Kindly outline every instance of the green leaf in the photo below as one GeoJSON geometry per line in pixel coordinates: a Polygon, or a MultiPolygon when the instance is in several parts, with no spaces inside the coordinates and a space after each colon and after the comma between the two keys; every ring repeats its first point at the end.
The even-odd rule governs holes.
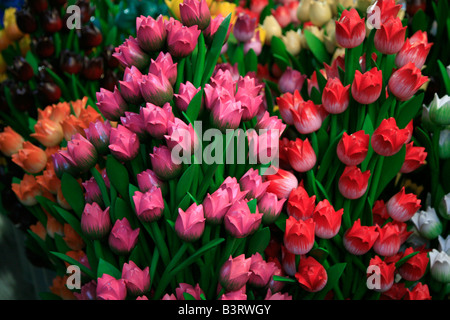
{"type": "Polygon", "coordinates": [[[413,34],[418,31],[427,31],[428,25],[427,20],[428,18],[424,11],[421,9],[419,9],[414,15],[412,21],[412,27],[411,34],[413,34]]]}
{"type": "Polygon", "coordinates": [[[108,154],[106,164],[106,171],[110,182],[122,196],[128,199],[129,195],[129,177],[127,169],[117,160],[111,155],[108,154]]]}
{"type": "Polygon", "coordinates": [[[183,296],[185,300],[196,300],[192,295],[186,292],[185,293],[184,291],[183,296]]]}
{"type": "Polygon", "coordinates": [[[309,255],[313,257],[320,263],[322,263],[327,258],[329,254],[328,250],[327,250],[324,248],[319,247],[319,248],[312,249],[309,253],[309,255]]]}
{"type": "Polygon", "coordinates": [[[81,224],[79,220],[73,215],[71,213],[60,207],[55,204],[54,207],[55,209],[59,214],[75,231],[77,233],[81,236],[83,240],[88,244],[89,240],[84,234],[81,229],[81,224]]]}
{"type": "Polygon", "coordinates": [[[96,275],[95,274],[91,269],[87,268],[87,267],[71,257],[70,257],[65,254],[57,252],[52,252],[54,251],[50,252],[52,254],[71,265],[75,265],[79,267],[81,271],[91,278],[92,279],[96,279],[96,275]]]}
{"type": "MultiPolygon", "coordinates": [[[[116,45],[117,31],[118,33],[116,25],[115,27],[114,25],[108,32],[106,37],[104,45],[106,46],[111,45],[115,46],[116,45]]],[[[108,2],[107,0],[106,2],[108,2]]]]}
{"type": "Polygon", "coordinates": [[[249,208],[251,213],[255,213],[256,212],[257,204],[257,199],[252,199],[252,200],[247,202],[247,204],[249,208]]]}
{"type": "MultiPolygon", "coordinates": [[[[201,89],[192,99],[187,108],[186,113],[190,121],[196,121],[200,112],[201,108],[203,93],[203,89],[201,89]]],[[[194,123],[191,124],[194,125],[194,123]]]]}
{"type": "Polygon", "coordinates": [[[340,278],[347,264],[345,263],[338,263],[325,270],[327,271],[328,279],[327,283],[323,289],[315,295],[314,299],[321,300],[323,300],[327,293],[331,290],[337,285],[340,278]]]}
{"type": "MultiPolygon", "coordinates": [[[[362,128],[364,130],[365,134],[369,134],[371,137],[374,131],[374,128],[372,123],[371,118],[369,115],[367,115],[362,128]]],[[[365,159],[362,163],[361,165],[361,169],[362,171],[366,171],[373,153],[374,152],[372,147],[370,143],[369,142],[368,151],[368,152],[365,159]]]]}
{"type": "Polygon", "coordinates": [[[439,68],[444,84],[445,88],[447,93],[450,93],[450,78],[447,72],[446,68],[443,63],[439,60],[437,60],[437,61],[439,68]]]}
{"type": "Polygon", "coordinates": [[[307,43],[311,51],[316,58],[321,64],[325,62],[325,63],[329,64],[330,62],[330,57],[327,51],[323,42],[321,41],[312,33],[308,30],[306,28],[303,32],[307,43]]]}
{"type": "Polygon", "coordinates": [[[424,93],[421,93],[404,103],[400,105],[400,108],[397,116],[396,117],[396,121],[399,128],[405,128],[411,120],[413,120],[420,110],[421,110],[424,97],[424,93]]]}
{"type": "Polygon", "coordinates": [[[195,66],[195,72],[193,80],[193,85],[198,88],[201,84],[202,77],[205,65],[206,49],[205,41],[204,38],[203,33],[201,33],[198,39],[197,47],[198,49],[197,60],[195,66]]]}
{"type": "Polygon", "coordinates": [[[104,274],[108,274],[117,279],[120,279],[122,276],[121,271],[118,270],[118,269],[108,262],[100,258],[99,261],[97,272],[97,278],[103,277],[101,276],[104,274]]]}
{"type": "Polygon", "coordinates": [[[121,220],[126,217],[132,227],[136,226],[133,226],[134,222],[134,217],[131,212],[130,207],[129,208],[128,203],[121,198],[117,198],[115,202],[115,209],[114,213],[117,220],[121,220]]]}
{"type": "Polygon", "coordinates": [[[273,36],[271,40],[271,44],[270,48],[273,56],[275,57],[275,55],[279,57],[277,58],[283,61],[288,65],[290,65],[289,61],[290,61],[289,55],[288,55],[286,47],[284,43],[279,37],[275,36],[273,36]]]}
{"type": "Polygon", "coordinates": [[[178,181],[177,183],[176,190],[176,202],[178,203],[187,193],[190,189],[192,185],[192,183],[197,173],[198,165],[194,164],[193,164],[188,167],[188,168],[182,175],[178,181]]]}
{"type": "Polygon", "coordinates": [[[272,280],[282,282],[296,283],[298,282],[294,279],[287,277],[280,276],[276,275],[272,276],[272,278],[274,279],[272,280]]]}
{"type": "Polygon", "coordinates": [[[251,72],[257,72],[258,59],[256,54],[253,49],[250,49],[245,56],[245,59],[246,73],[251,72]]]}
{"type": "Polygon", "coordinates": [[[85,206],[85,200],[84,193],[80,185],[76,179],[71,175],[67,173],[63,173],[61,181],[61,186],[63,195],[66,200],[76,214],[77,214],[80,218],[85,206]]]}
{"type": "Polygon", "coordinates": [[[403,146],[401,150],[396,154],[392,156],[384,158],[381,174],[377,185],[378,185],[377,191],[374,199],[377,199],[388,184],[397,174],[400,170],[404,162],[405,158],[406,150],[406,146],[403,146]]]}
{"type": "Polygon", "coordinates": [[[268,245],[270,241],[271,235],[270,230],[268,227],[264,227],[256,232],[251,238],[248,247],[248,251],[247,249],[246,255],[249,256],[257,252],[261,253],[262,255],[264,251],[268,245]]]}
{"type": "Polygon", "coordinates": [[[205,68],[202,79],[202,84],[205,84],[210,78],[213,72],[216,65],[227,34],[231,18],[231,14],[229,14],[222,22],[215,34],[213,42],[210,49],[207,54],[206,59],[206,63],[205,68]]]}
{"type": "Polygon", "coordinates": [[[322,159],[320,163],[320,166],[318,172],[315,179],[322,182],[328,169],[334,159],[335,159],[336,155],[336,147],[342,136],[343,132],[342,132],[336,136],[329,146],[322,159]]]}
{"type": "Polygon", "coordinates": [[[419,251],[415,251],[417,252],[414,252],[402,258],[398,261],[395,263],[395,267],[398,268],[400,267],[405,263],[411,258],[421,252],[419,251]]]}
{"type": "Polygon", "coordinates": [[[38,70],[38,63],[37,59],[33,53],[31,52],[33,51],[28,51],[25,57],[26,61],[29,63],[33,70],[34,74],[37,74],[38,70]]]}

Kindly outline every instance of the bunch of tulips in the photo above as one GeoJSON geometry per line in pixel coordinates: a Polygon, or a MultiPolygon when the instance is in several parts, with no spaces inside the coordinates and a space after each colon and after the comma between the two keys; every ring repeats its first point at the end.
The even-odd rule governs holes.
{"type": "MultiPolygon", "coordinates": [[[[449,97],[436,98],[429,108],[422,109],[428,77],[422,73],[432,45],[424,31],[411,32],[398,16],[401,7],[392,0],[380,0],[375,3],[381,19],[379,28],[366,29],[366,21],[373,18],[354,9],[336,5],[335,40],[342,52],[329,60],[314,36],[306,36],[314,57],[309,65],[289,50],[281,28],[279,34],[260,21],[242,9],[226,15],[217,13],[216,2],[185,0],[176,7],[170,2],[171,17],[136,16],[136,35],[128,37],[111,53],[124,70],[122,78],[111,88],[98,89],[94,106],[87,97],[68,103],[52,104],[41,110],[31,137],[39,141],[33,144],[9,127],[0,134],[0,150],[25,172],[22,179],[15,178],[11,188],[21,203],[29,209],[37,221],[28,231],[29,245],[57,274],[49,291],[41,296],[50,299],[117,300],[240,300],[359,299],[419,300],[446,299],[450,291],[449,188],[438,172],[446,172],[449,97]],[[430,170],[434,185],[429,194],[422,194],[401,181],[430,170]],[[428,115],[430,127],[422,128],[428,115]]],[[[272,8],[260,5],[266,13],[272,8]]]]}

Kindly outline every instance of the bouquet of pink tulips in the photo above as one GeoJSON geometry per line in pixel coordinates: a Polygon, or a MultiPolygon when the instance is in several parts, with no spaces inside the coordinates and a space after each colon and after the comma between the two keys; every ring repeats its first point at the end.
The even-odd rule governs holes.
{"type": "MultiPolygon", "coordinates": [[[[414,121],[421,112],[423,97],[421,90],[428,79],[421,71],[431,46],[425,32],[410,33],[397,15],[401,7],[392,0],[378,1],[373,9],[380,14],[379,28],[366,31],[366,22],[375,19],[339,5],[336,23],[336,42],[346,53],[330,61],[319,61],[317,54],[307,69],[273,33],[261,48],[247,44],[261,29],[246,16],[212,16],[205,0],[184,0],[179,7],[179,17],[136,17],[136,37],[130,36],[113,53],[124,69],[123,78],[113,90],[99,89],[96,104],[102,115],[81,132],[76,132],[52,156],[52,167],[61,184],[60,202],[43,197],[31,209],[42,227],[29,232],[33,246],[59,274],[46,298],[124,300],[219,300],[380,299],[410,300],[443,299],[449,294],[450,270],[448,231],[448,200],[422,199],[400,181],[413,172],[425,170],[428,151],[415,136],[414,121]],[[280,73],[268,76],[261,62],[280,73]]],[[[311,50],[324,50],[310,35],[311,50]]]]}

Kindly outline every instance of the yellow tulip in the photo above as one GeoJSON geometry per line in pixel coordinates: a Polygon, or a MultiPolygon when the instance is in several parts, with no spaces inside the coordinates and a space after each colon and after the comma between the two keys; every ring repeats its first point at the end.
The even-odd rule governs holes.
{"type": "Polygon", "coordinates": [[[260,40],[263,44],[265,43],[266,33],[265,29],[260,25],[259,25],[256,30],[259,31],[260,40]]]}
{"type": "Polygon", "coordinates": [[[297,32],[293,30],[288,30],[290,31],[287,31],[285,36],[282,37],[282,40],[286,47],[286,50],[294,56],[300,53],[301,49],[301,38],[298,32],[297,32]]]}
{"type": "Polygon", "coordinates": [[[12,42],[10,38],[7,35],[4,29],[1,29],[0,32],[0,51],[2,51],[8,47],[11,43],[12,42]]]}
{"type": "Polygon", "coordinates": [[[17,25],[15,15],[16,8],[9,8],[5,10],[4,17],[4,25],[5,29],[4,29],[6,34],[11,41],[15,41],[19,39],[24,35],[20,30],[17,25]]]}
{"type": "Polygon", "coordinates": [[[24,57],[29,50],[30,50],[30,46],[31,40],[30,35],[27,34],[19,40],[19,46],[22,54],[24,57]]]}
{"type": "Polygon", "coordinates": [[[227,17],[230,13],[231,15],[231,23],[234,23],[235,15],[236,4],[231,2],[223,1],[217,2],[219,1],[213,1],[210,7],[210,11],[212,16],[216,16],[216,15],[220,14],[224,17],[227,17]]]}
{"type": "Polygon", "coordinates": [[[298,6],[297,9],[297,15],[298,19],[302,22],[306,22],[310,20],[310,9],[312,1],[313,0],[302,0],[298,6]]]}
{"type": "Polygon", "coordinates": [[[165,2],[169,10],[173,13],[174,17],[175,18],[180,19],[180,9],[179,7],[181,3],[183,3],[184,0],[165,0],[165,2]]]}
{"type": "Polygon", "coordinates": [[[332,11],[329,5],[326,1],[323,1],[313,0],[310,6],[310,11],[309,13],[311,22],[315,25],[319,27],[321,27],[326,23],[332,18],[332,11]]]}
{"type": "Polygon", "coordinates": [[[265,44],[270,44],[273,36],[281,37],[282,33],[282,29],[281,27],[275,18],[272,15],[265,17],[262,28],[263,27],[266,33],[265,44]]]}

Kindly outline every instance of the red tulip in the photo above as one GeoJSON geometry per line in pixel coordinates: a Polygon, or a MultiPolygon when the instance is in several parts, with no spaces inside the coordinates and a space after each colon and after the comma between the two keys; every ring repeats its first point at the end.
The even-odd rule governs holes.
{"type": "Polygon", "coordinates": [[[410,143],[406,145],[406,151],[405,160],[400,171],[400,172],[405,173],[409,173],[415,170],[424,164],[427,156],[427,152],[425,152],[425,148],[421,147],[413,146],[413,142],[410,142],[410,143]]]}
{"type": "Polygon", "coordinates": [[[315,233],[319,238],[326,239],[330,239],[334,237],[338,233],[341,226],[342,217],[343,213],[343,209],[335,210],[328,200],[324,200],[319,202],[315,208],[312,216],[315,223],[315,233]]]}
{"type": "Polygon", "coordinates": [[[294,118],[293,114],[298,110],[300,103],[304,101],[300,94],[301,93],[297,90],[292,94],[289,92],[285,93],[279,97],[275,98],[279,107],[279,111],[282,118],[286,124],[290,125],[294,125],[294,118]]]}
{"type": "Polygon", "coordinates": [[[390,19],[381,25],[381,28],[377,30],[375,34],[374,41],[375,48],[379,51],[384,54],[394,54],[399,52],[405,42],[406,26],[404,28],[400,18],[396,17],[390,19]]]}
{"type": "Polygon", "coordinates": [[[329,78],[325,87],[324,88],[322,96],[322,103],[325,110],[329,113],[334,114],[338,114],[344,112],[347,108],[349,104],[349,100],[350,84],[344,87],[342,83],[337,76],[334,78],[329,78]]]}
{"type": "Polygon", "coordinates": [[[403,222],[408,221],[421,207],[421,201],[416,195],[412,193],[408,194],[405,193],[405,188],[403,187],[398,193],[391,197],[389,201],[387,202],[386,207],[388,213],[390,217],[396,221],[403,222]]]}
{"type": "MultiPolygon", "coordinates": [[[[374,3],[374,4],[380,11],[379,19],[380,17],[381,19],[381,23],[383,24],[390,19],[393,18],[397,17],[398,14],[403,5],[399,4],[396,4],[396,0],[379,0],[374,3]]],[[[368,19],[371,19],[370,18],[374,12],[373,10],[372,12],[368,13],[368,19]]]]}
{"type": "Polygon", "coordinates": [[[350,199],[357,199],[363,196],[367,190],[369,177],[370,177],[370,170],[363,172],[356,166],[346,166],[343,173],[340,178],[338,186],[340,192],[345,198],[350,199]]]}
{"type": "Polygon", "coordinates": [[[344,10],[340,18],[336,23],[336,40],[338,44],[342,47],[347,48],[353,48],[358,46],[364,41],[366,34],[366,28],[364,18],[360,18],[360,17],[356,9],[352,8],[351,10],[344,10]]]}
{"type": "Polygon", "coordinates": [[[291,16],[288,7],[284,5],[280,5],[275,8],[277,9],[271,9],[271,13],[272,15],[277,21],[281,27],[282,28],[284,28],[291,23],[291,16]]]}
{"type": "Polygon", "coordinates": [[[273,193],[277,195],[278,199],[287,198],[293,189],[297,188],[298,184],[298,181],[294,174],[288,171],[282,169],[278,169],[276,173],[272,175],[265,176],[266,181],[270,181],[269,186],[266,191],[273,193]]]}
{"type": "Polygon", "coordinates": [[[379,255],[387,257],[387,256],[391,256],[395,255],[399,251],[401,243],[400,232],[399,228],[396,224],[387,222],[383,227],[377,226],[377,230],[379,234],[379,236],[375,242],[373,248],[375,252],[379,255]]]}
{"type": "Polygon", "coordinates": [[[419,30],[414,35],[409,38],[407,38],[404,44],[396,56],[395,61],[396,64],[399,68],[404,66],[410,62],[413,62],[418,69],[422,69],[422,68],[425,63],[430,50],[433,43],[428,43],[427,33],[423,31],[419,30]]]}
{"type": "Polygon", "coordinates": [[[405,294],[404,300],[431,300],[432,298],[430,295],[429,289],[427,284],[423,284],[419,282],[420,283],[417,283],[412,290],[407,289],[406,296],[405,294]]]}
{"type": "MultiPolygon", "coordinates": [[[[376,256],[370,260],[368,271],[373,269],[376,270],[375,273],[379,278],[379,284],[378,282],[379,287],[374,287],[373,290],[377,292],[385,292],[389,290],[393,286],[394,282],[394,277],[396,268],[394,263],[387,263],[379,258],[380,257],[376,256]]],[[[367,276],[369,277],[373,275],[368,272],[367,276]]]]}
{"type": "Polygon", "coordinates": [[[351,254],[358,255],[362,255],[366,253],[371,249],[375,242],[378,237],[378,233],[375,226],[361,226],[360,218],[354,222],[353,226],[346,231],[343,238],[343,242],[344,246],[351,254]]]}
{"type": "Polygon", "coordinates": [[[410,62],[405,65],[399,69],[394,72],[391,76],[389,80],[388,85],[390,92],[401,101],[406,101],[410,99],[428,80],[428,76],[423,76],[420,70],[415,66],[413,62],[410,62]]]}
{"type": "MultiPolygon", "coordinates": [[[[425,273],[430,259],[427,252],[420,252],[409,259],[401,266],[398,269],[399,274],[407,281],[417,281],[421,279],[425,273]]],[[[403,252],[403,257],[413,253],[417,251],[410,247],[403,252]]]]}
{"type": "Polygon", "coordinates": [[[314,212],[316,196],[312,195],[310,198],[305,188],[301,185],[294,189],[293,189],[289,196],[286,209],[289,216],[291,216],[298,220],[306,220],[312,217],[314,212]]]}
{"type": "Polygon", "coordinates": [[[289,162],[292,168],[298,172],[306,172],[310,170],[315,166],[316,162],[316,155],[307,137],[303,142],[299,137],[294,141],[290,141],[288,148],[288,156],[289,162]]]}
{"type": "Polygon", "coordinates": [[[380,155],[385,156],[391,156],[399,152],[407,140],[410,132],[406,129],[398,129],[395,119],[391,117],[382,121],[379,127],[375,129],[371,139],[371,144],[374,151],[380,155]]]}
{"type": "Polygon", "coordinates": [[[297,110],[293,114],[293,118],[295,127],[299,133],[304,134],[308,134],[319,130],[322,125],[323,119],[323,112],[320,110],[323,106],[314,104],[314,102],[310,100],[307,101],[300,102],[297,110]]]}
{"type": "Polygon", "coordinates": [[[314,244],[315,228],[315,223],[312,218],[305,220],[306,221],[296,219],[291,215],[286,221],[286,227],[284,235],[284,247],[292,253],[298,255],[302,255],[308,253],[312,248],[314,244]]]}
{"type": "Polygon", "coordinates": [[[295,277],[299,283],[302,288],[309,292],[318,292],[324,288],[328,280],[328,276],[326,271],[324,267],[316,260],[312,257],[306,257],[300,259],[298,271],[295,275],[295,277]]]}
{"type": "Polygon", "coordinates": [[[351,92],[354,99],[361,104],[370,104],[376,101],[380,96],[382,89],[382,71],[375,67],[370,70],[364,73],[362,73],[358,70],[355,71],[355,75],[351,89],[351,92]]]}
{"type": "Polygon", "coordinates": [[[358,165],[363,162],[367,155],[369,143],[370,135],[366,134],[363,130],[361,130],[349,135],[345,131],[342,137],[337,146],[336,153],[341,162],[348,166],[353,166],[358,165]]]}

